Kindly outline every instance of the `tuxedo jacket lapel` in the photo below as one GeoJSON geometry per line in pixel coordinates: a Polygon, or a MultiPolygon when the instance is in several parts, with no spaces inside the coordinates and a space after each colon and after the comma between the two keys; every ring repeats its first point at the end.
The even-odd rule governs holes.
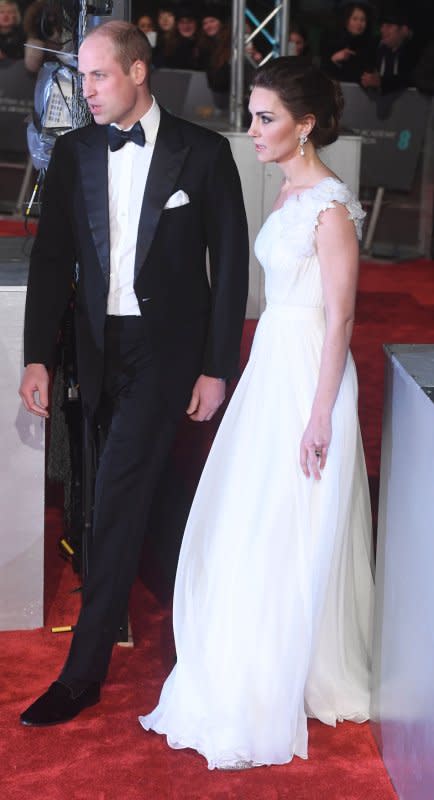
{"type": "Polygon", "coordinates": [[[171,118],[168,113],[161,109],[161,118],[144,194],[139,223],[135,261],[135,278],[138,275],[145,261],[154,237],[165,203],[172,193],[174,187],[190,148],[180,137],[175,118],[171,118]]]}
{"type": "Polygon", "coordinates": [[[110,238],[109,223],[107,132],[106,126],[95,126],[87,129],[87,138],[78,142],[79,152],[79,160],[87,217],[101,268],[107,283],[109,282],[110,270],[110,238]]]}
{"type": "MultiPolygon", "coordinates": [[[[161,118],[142,203],[138,232],[135,260],[135,278],[145,261],[154,237],[164,205],[171,194],[190,148],[180,137],[176,120],[161,108],[161,118]]],[[[110,239],[108,193],[108,180],[107,127],[95,125],[88,129],[86,138],[78,142],[81,177],[89,225],[101,268],[107,283],[110,275],[110,239]]]]}

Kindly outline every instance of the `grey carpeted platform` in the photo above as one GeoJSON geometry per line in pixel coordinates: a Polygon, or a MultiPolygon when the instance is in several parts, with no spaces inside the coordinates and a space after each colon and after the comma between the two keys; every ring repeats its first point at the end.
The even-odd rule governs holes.
{"type": "Polygon", "coordinates": [[[27,280],[29,257],[33,242],[33,237],[29,236],[28,238],[22,237],[0,237],[0,286],[18,286],[27,284],[27,280]]]}

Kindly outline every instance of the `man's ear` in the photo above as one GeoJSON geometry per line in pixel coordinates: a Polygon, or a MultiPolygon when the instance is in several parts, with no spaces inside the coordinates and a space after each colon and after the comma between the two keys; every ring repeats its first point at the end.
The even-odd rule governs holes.
{"type": "Polygon", "coordinates": [[[147,81],[148,73],[148,69],[145,63],[140,60],[136,60],[131,67],[131,74],[137,86],[141,85],[147,81]]]}

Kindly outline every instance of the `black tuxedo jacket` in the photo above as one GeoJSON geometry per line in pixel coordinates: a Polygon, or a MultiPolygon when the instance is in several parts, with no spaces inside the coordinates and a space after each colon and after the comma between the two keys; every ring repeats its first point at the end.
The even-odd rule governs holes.
{"type": "MultiPolygon", "coordinates": [[[[220,135],[172,116],[161,108],[161,120],[142,203],[135,260],[135,291],[141,312],[147,324],[155,352],[159,353],[168,370],[174,368],[187,382],[182,391],[185,399],[195,377],[200,373],[230,379],[237,370],[248,283],[248,249],[247,226],[239,178],[227,140],[220,135]],[[189,204],[169,209],[163,208],[170,196],[180,188],[189,196],[189,204]],[[171,344],[182,341],[186,340],[182,359],[170,364],[171,344]],[[206,249],[209,253],[210,282],[206,274],[206,249]]],[[[43,363],[50,366],[61,319],[71,294],[72,279],[77,275],[76,308],[77,357],[82,398],[85,406],[95,409],[100,395],[104,362],[104,329],[110,270],[110,243],[108,196],[107,127],[92,125],[68,133],[57,140],[47,173],[39,228],[31,256],[26,306],[24,346],[25,363],[43,363]]]]}

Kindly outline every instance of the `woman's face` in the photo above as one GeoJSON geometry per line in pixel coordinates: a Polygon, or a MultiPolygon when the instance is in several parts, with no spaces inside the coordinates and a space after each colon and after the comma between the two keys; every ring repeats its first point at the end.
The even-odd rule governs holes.
{"type": "Polygon", "coordinates": [[[158,18],[158,25],[161,31],[167,32],[173,29],[175,24],[175,19],[174,14],[167,10],[159,11],[158,18]]]}
{"type": "Polygon", "coordinates": [[[366,29],[367,23],[367,19],[366,14],[364,10],[356,7],[347,21],[346,27],[349,33],[357,36],[363,34],[366,29]]]}
{"type": "Polygon", "coordinates": [[[294,31],[290,33],[289,38],[289,42],[292,42],[295,46],[295,55],[298,56],[302,55],[305,45],[305,41],[303,36],[299,33],[294,31]]]}
{"type": "Polygon", "coordinates": [[[180,35],[186,38],[190,38],[196,34],[197,28],[197,23],[194,18],[186,17],[181,17],[177,23],[177,28],[180,35]]]}
{"type": "Polygon", "coordinates": [[[137,27],[145,34],[153,32],[154,28],[152,18],[147,15],[142,15],[139,19],[137,23],[137,27]]]}
{"type": "Polygon", "coordinates": [[[260,87],[255,87],[252,92],[249,104],[249,110],[252,116],[252,120],[248,133],[254,140],[256,153],[259,160],[264,163],[275,162],[281,165],[298,154],[299,137],[302,132],[306,132],[309,127],[305,121],[297,123],[291,114],[283,104],[276,92],[260,87]]]}
{"type": "Polygon", "coordinates": [[[202,28],[204,32],[207,36],[212,37],[216,36],[220,31],[222,27],[222,22],[218,19],[211,16],[207,16],[203,18],[202,24],[202,28]]]}

